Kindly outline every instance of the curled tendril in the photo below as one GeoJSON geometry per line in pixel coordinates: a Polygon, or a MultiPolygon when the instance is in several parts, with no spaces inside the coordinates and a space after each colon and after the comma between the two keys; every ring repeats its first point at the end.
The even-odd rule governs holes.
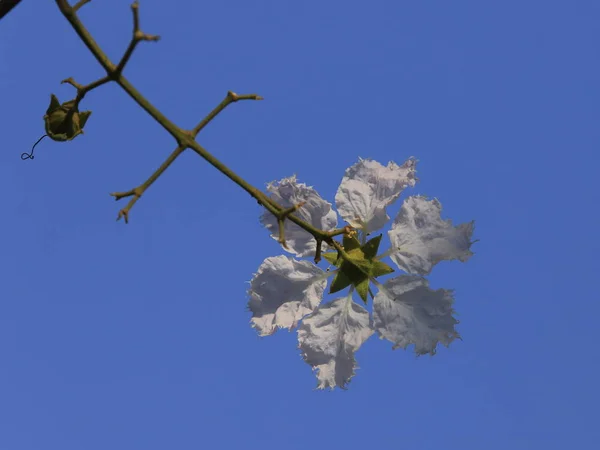
{"type": "Polygon", "coordinates": [[[25,152],[21,154],[21,158],[22,160],[31,159],[33,160],[34,158],[33,151],[36,146],[41,140],[47,136],[46,134],[39,138],[33,146],[30,153],[27,153],[25,152]]]}

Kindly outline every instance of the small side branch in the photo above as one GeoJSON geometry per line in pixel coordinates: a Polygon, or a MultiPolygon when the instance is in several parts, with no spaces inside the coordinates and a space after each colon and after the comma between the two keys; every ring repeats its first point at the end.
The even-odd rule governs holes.
{"type": "Polygon", "coordinates": [[[290,207],[279,212],[276,216],[278,222],[279,236],[278,242],[286,249],[288,249],[285,238],[285,219],[304,205],[307,201],[303,201],[299,203],[290,207]]]}
{"type": "Polygon", "coordinates": [[[185,149],[185,146],[181,146],[176,147],[169,156],[153,174],[143,183],[137,187],[128,191],[120,192],[114,192],[110,194],[117,201],[127,197],[133,197],[124,208],[121,209],[118,214],[117,220],[124,219],[127,224],[129,220],[129,212],[134,205],[145,192],[175,160],[185,149]]]}
{"type": "Polygon", "coordinates": [[[317,264],[321,261],[322,257],[321,258],[322,250],[322,244],[323,240],[318,238],[316,238],[316,248],[314,260],[315,264],[317,264]]]}
{"type": "Polygon", "coordinates": [[[349,235],[354,232],[356,232],[354,228],[348,225],[345,226],[345,227],[326,232],[326,236],[330,238],[340,235],[344,234],[345,235],[349,235]]]}
{"type": "Polygon", "coordinates": [[[141,41],[158,41],[161,36],[146,34],[140,30],[139,19],[139,4],[137,0],[131,5],[133,17],[133,33],[132,38],[122,58],[117,66],[111,74],[112,78],[117,78],[122,72],[137,45],[141,41]]]}
{"type": "Polygon", "coordinates": [[[218,105],[197,125],[189,133],[195,138],[202,129],[209,123],[223,110],[230,104],[242,100],[263,100],[262,96],[254,94],[239,95],[229,90],[224,100],[218,105]]]}
{"type": "Polygon", "coordinates": [[[61,84],[69,84],[76,88],[77,92],[75,102],[75,106],[78,107],[79,103],[84,97],[86,93],[98,87],[111,81],[111,77],[106,76],[84,86],[78,83],[71,77],[61,81],[61,84]]]}
{"type": "Polygon", "coordinates": [[[320,237],[314,236],[316,241],[316,248],[314,260],[315,264],[317,264],[321,261],[322,249],[322,245],[323,241],[327,242],[332,246],[331,242],[333,242],[333,237],[340,235],[348,235],[353,232],[354,232],[354,228],[348,225],[347,226],[324,233],[325,237],[320,237]]]}
{"type": "Polygon", "coordinates": [[[74,12],[77,12],[81,7],[90,2],[92,1],[90,0],[79,0],[72,8],[74,12]]]}

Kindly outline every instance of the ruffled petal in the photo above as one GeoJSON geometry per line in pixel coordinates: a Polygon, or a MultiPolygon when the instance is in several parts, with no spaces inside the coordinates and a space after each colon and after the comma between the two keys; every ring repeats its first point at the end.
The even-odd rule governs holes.
{"type": "Polygon", "coordinates": [[[339,387],[344,389],[355,373],[357,367],[354,354],[360,347],[374,332],[370,325],[369,314],[363,307],[352,301],[350,295],[320,306],[311,314],[304,319],[298,331],[299,348],[301,349],[304,360],[317,371],[318,389],[339,387]]]}
{"type": "Polygon", "coordinates": [[[308,261],[299,261],[282,255],[265,259],[250,282],[248,306],[253,315],[251,319],[252,327],[257,329],[259,335],[264,336],[273,334],[279,328],[293,329],[303,317],[313,311],[320,304],[327,281],[325,272],[308,261]]]}
{"type": "Polygon", "coordinates": [[[362,160],[347,169],[335,197],[336,207],[341,217],[352,226],[368,233],[378,230],[390,219],[386,212],[386,207],[392,204],[407,186],[414,186],[417,180],[416,175],[416,159],[410,158],[400,166],[390,161],[386,167],[376,161],[370,160],[362,160]]]}
{"type": "Polygon", "coordinates": [[[392,245],[391,258],[401,269],[409,273],[425,275],[430,273],[434,265],[443,260],[452,260],[457,259],[463,262],[467,261],[473,254],[470,250],[472,243],[471,239],[474,229],[474,222],[464,223],[453,227],[451,220],[441,220],[441,204],[437,199],[429,200],[421,196],[414,196],[406,199],[388,234],[392,245]]]}
{"type": "Polygon", "coordinates": [[[433,290],[429,288],[428,281],[421,277],[413,275],[403,275],[387,281],[375,296],[373,303],[373,325],[380,338],[389,340],[394,344],[392,349],[405,348],[412,343],[416,354],[435,354],[437,344],[441,343],[448,346],[454,339],[460,337],[454,327],[458,322],[453,316],[454,311],[452,306],[454,301],[452,291],[443,289],[433,290]]]}

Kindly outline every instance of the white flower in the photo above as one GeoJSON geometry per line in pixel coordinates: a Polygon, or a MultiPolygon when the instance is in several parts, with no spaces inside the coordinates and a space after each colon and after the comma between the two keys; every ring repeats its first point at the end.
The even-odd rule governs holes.
{"type": "Polygon", "coordinates": [[[415,196],[406,199],[388,234],[394,251],[391,255],[392,260],[401,268],[409,273],[425,275],[430,273],[434,265],[443,260],[457,259],[464,262],[474,254],[470,251],[471,239],[475,222],[465,223],[453,228],[451,220],[443,221],[441,217],[441,203],[436,199],[428,201],[425,197],[415,196]]]}
{"type": "MultiPolygon", "coordinates": [[[[336,264],[337,270],[325,272],[310,261],[300,261],[284,255],[265,259],[252,279],[248,291],[252,325],[261,336],[273,334],[279,328],[294,329],[302,319],[298,332],[299,347],[305,361],[316,371],[319,389],[339,387],[344,389],[355,373],[356,365],[354,354],[373,333],[392,342],[394,348],[405,348],[412,344],[417,354],[435,353],[438,343],[448,346],[458,335],[455,326],[458,322],[453,316],[453,292],[445,289],[432,290],[422,275],[429,274],[433,266],[443,260],[468,260],[472,254],[470,250],[473,222],[456,226],[441,219],[441,205],[438,200],[429,200],[421,196],[407,197],[388,234],[393,248],[376,257],[381,235],[367,241],[367,235],[382,228],[389,219],[385,208],[394,202],[405,188],[416,184],[416,160],[411,158],[400,166],[392,162],[385,166],[373,160],[360,160],[346,171],[335,197],[337,209],[344,220],[359,231],[360,239],[344,237],[345,249],[368,268],[368,277],[349,264],[336,264]],[[336,274],[331,290],[336,291],[350,285],[349,294],[325,304],[321,304],[328,277],[336,274]],[[380,260],[387,255],[408,274],[389,279],[382,284],[375,279],[393,270],[380,260]],[[374,285],[380,290],[373,298],[372,318],[364,307],[352,300],[352,293],[356,289],[366,303],[367,294],[374,285]]],[[[285,209],[306,202],[293,214],[315,227],[328,231],[336,228],[338,219],[332,205],[320,197],[315,189],[299,182],[293,176],[277,182],[269,183],[267,189],[272,199],[285,209]]],[[[314,256],[317,244],[310,234],[287,219],[284,230],[288,251],[297,257],[314,256]]],[[[277,221],[267,210],[260,219],[274,239],[279,239],[277,221]]],[[[336,257],[324,255],[329,262],[335,262],[336,257]]]]}

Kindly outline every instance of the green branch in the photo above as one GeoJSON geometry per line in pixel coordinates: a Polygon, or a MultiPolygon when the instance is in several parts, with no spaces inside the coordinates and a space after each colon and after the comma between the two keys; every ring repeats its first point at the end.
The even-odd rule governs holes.
{"type": "Polygon", "coordinates": [[[216,107],[195,127],[190,131],[195,138],[202,129],[209,123],[223,110],[230,104],[242,100],[263,100],[263,97],[256,94],[239,95],[229,90],[224,100],[216,107]]]}
{"type": "Polygon", "coordinates": [[[129,211],[138,200],[144,193],[148,187],[154,183],[158,178],[175,160],[185,149],[183,146],[178,146],[152,175],[143,183],[139,186],[131,190],[123,192],[114,192],[109,195],[114,196],[116,201],[128,197],[133,196],[133,197],[124,208],[120,210],[118,215],[117,220],[124,218],[126,224],[129,220],[129,211]]]}
{"type": "MultiPolygon", "coordinates": [[[[117,68],[99,46],[79,19],[76,12],[81,7],[92,0],[82,1],[78,2],[74,7],[70,6],[67,0],[55,0],[61,12],[71,25],[80,38],[106,72],[108,77],[113,81],[120,85],[131,98],[151,116],[168,132],[180,143],[186,140],[185,132],[177,126],[166,117],[156,108],[140,93],[131,84],[121,73],[131,54],[135,45],[130,44],[120,63],[121,66],[118,72],[117,68]]],[[[132,11],[137,11],[137,1],[132,4],[132,11]]],[[[135,41],[135,20],[134,23],[134,37],[131,41],[135,41]]]]}
{"type": "Polygon", "coordinates": [[[117,220],[123,218],[128,223],[130,210],[143,194],[186,149],[192,150],[248,193],[277,218],[280,230],[280,242],[285,246],[283,221],[287,219],[301,227],[313,236],[317,241],[316,262],[320,261],[322,241],[336,249],[341,257],[348,258],[341,245],[332,239],[339,234],[347,234],[353,229],[348,226],[330,231],[321,230],[291,214],[303,205],[301,204],[285,209],[261,191],[247,182],[216,158],[199,144],[195,139],[201,130],[230,104],[242,100],[263,100],[261,96],[254,94],[239,95],[231,91],[227,92],[226,98],[191,130],[184,130],[172,122],[147,100],[122,74],[138,43],[142,41],[158,41],[160,36],[146,34],[140,30],[139,7],[137,0],[131,6],[133,17],[133,29],[132,38],[123,56],[116,67],[96,42],[77,16],[77,11],[92,0],[80,0],[73,7],[65,0],[55,0],[60,10],[82,41],[106,72],[106,76],[85,86],[78,84],[71,78],[62,81],[77,88],[76,107],[88,92],[113,80],[143,109],[161,125],[177,142],[177,146],[156,171],[143,183],[137,187],[128,191],[110,193],[117,200],[128,197],[132,197],[126,206],[120,210],[117,220]]]}

